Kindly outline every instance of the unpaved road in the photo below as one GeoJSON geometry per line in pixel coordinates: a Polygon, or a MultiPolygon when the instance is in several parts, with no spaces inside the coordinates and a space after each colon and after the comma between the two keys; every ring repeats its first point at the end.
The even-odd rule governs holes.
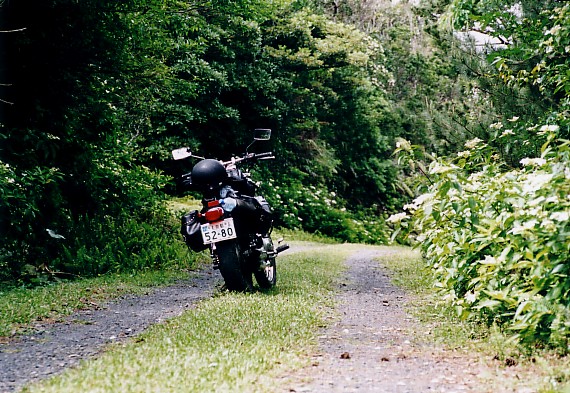
{"type": "MultiPolygon", "coordinates": [[[[483,376],[496,373],[473,356],[437,347],[421,342],[421,326],[405,313],[404,306],[409,299],[406,294],[392,285],[388,275],[374,260],[375,254],[390,252],[391,248],[366,248],[347,259],[347,274],[339,285],[339,314],[330,327],[322,331],[320,337],[320,351],[312,355],[312,365],[308,368],[281,377],[278,385],[283,392],[468,392],[529,392],[533,390],[512,389],[509,382],[500,388],[485,383],[483,376]]],[[[219,274],[206,269],[198,271],[194,277],[176,285],[156,290],[144,296],[126,297],[99,309],[81,312],[71,316],[63,323],[40,323],[35,326],[37,333],[0,344],[0,392],[14,392],[28,382],[49,377],[78,363],[80,359],[96,356],[109,343],[130,339],[150,325],[178,315],[198,301],[211,296],[219,279],[219,274]]]]}
{"type": "Polygon", "coordinates": [[[98,309],[82,311],[70,316],[62,323],[37,323],[32,327],[37,333],[17,337],[8,343],[0,343],[0,392],[13,392],[26,383],[46,378],[61,372],[66,368],[77,365],[81,359],[88,358],[100,353],[108,344],[124,341],[135,336],[151,325],[179,315],[197,301],[212,296],[218,279],[218,274],[213,273],[209,267],[195,272],[190,279],[181,281],[174,285],[157,289],[145,296],[126,296],[98,309]]]}
{"type": "Polygon", "coordinates": [[[321,332],[319,352],[313,355],[311,367],[283,377],[283,392],[342,393],[358,392],[407,393],[446,392],[483,392],[504,393],[508,392],[527,393],[536,392],[532,388],[526,387],[516,368],[506,368],[493,360],[492,356],[482,357],[459,349],[451,350],[435,344],[426,337],[430,334],[430,327],[419,323],[405,311],[406,303],[414,299],[391,283],[389,272],[375,261],[375,256],[397,253],[398,249],[382,248],[366,248],[347,259],[347,273],[340,285],[338,298],[339,304],[338,316],[332,325],[321,332]]]}
{"type": "Polygon", "coordinates": [[[338,320],[320,336],[321,351],[313,357],[312,367],[290,376],[296,382],[289,382],[285,392],[398,392],[441,392],[480,391],[475,383],[477,371],[472,368],[474,359],[448,354],[440,348],[424,347],[414,338],[421,327],[405,312],[404,307],[407,298],[405,293],[391,284],[388,273],[372,261],[379,251],[370,250],[356,253],[346,261],[348,268],[347,275],[342,283],[339,298],[340,307],[338,320]]]}

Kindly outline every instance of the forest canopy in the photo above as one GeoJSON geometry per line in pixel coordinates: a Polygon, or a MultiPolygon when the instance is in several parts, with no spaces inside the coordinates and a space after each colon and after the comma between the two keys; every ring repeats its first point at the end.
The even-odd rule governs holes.
{"type": "Polygon", "coordinates": [[[1,74],[1,183],[0,226],[4,233],[0,254],[1,277],[23,277],[44,270],[88,274],[166,264],[178,254],[172,221],[164,207],[164,200],[180,194],[173,179],[184,169],[174,166],[168,151],[184,145],[207,156],[221,159],[240,152],[250,141],[254,127],[273,128],[272,148],[278,160],[260,169],[259,177],[266,180],[264,192],[276,208],[278,226],[306,229],[352,241],[382,242],[388,239],[382,217],[397,206],[401,197],[395,185],[396,171],[390,157],[400,121],[393,112],[387,90],[390,78],[381,41],[352,25],[335,20],[307,5],[289,1],[114,1],[27,0],[1,3],[1,74]],[[312,209],[299,209],[300,202],[314,199],[312,209]],[[281,194],[268,184],[281,185],[281,194]]]}

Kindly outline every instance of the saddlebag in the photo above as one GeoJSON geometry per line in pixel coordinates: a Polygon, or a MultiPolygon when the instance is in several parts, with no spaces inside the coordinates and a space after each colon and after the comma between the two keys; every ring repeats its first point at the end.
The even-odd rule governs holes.
{"type": "Polygon", "coordinates": [[[254,199],[256,203],[256,208],[258,216],[259,224],[261,229],[261,233],[265,235],[268,233],[272,226],[273,220],[273,214],[269,204],[264,197],[260,196],[256,196],[254,199]]]}
{"type": "Polygon", "coordinates": [[[198,211],[195,210],[185,215],[181,218],[181,233],[184,238],[186,245],[191,249],[196,252],[204,250],[209,247],[203,243],[201,232],[201,226],[198,215],[198,211]]]}

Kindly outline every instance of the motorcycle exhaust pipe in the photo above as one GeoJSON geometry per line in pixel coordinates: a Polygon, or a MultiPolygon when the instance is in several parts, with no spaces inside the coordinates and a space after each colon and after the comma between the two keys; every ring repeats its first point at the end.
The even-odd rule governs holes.
{"type": "MultiPolygon", "coordinates": [[[[291,247],[287,244],[282,244],[284,245],[280,245],[276,248],[275,253],[276,255],[290,248],[291,247]]],[[[282,243],[284,240],[283,236],[278,239],[278,244],[282,243]]]]}
{"type": "Polygon", "coordinates": [[[287,244],[283,244],[285,245],[281,245],[276,248],[276,254],[278,254],[290,248],[291,247],[287,244]]]}

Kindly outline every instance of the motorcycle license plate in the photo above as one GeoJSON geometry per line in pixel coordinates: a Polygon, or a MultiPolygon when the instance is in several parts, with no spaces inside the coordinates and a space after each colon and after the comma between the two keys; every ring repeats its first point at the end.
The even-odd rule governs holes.
{"type": "Polygon", "coordinates": [[[233,218],[227,218],[220,222],[203,224],[201,227],[201,232],[204,244],[209,244],[231,239],[233,239],[237,237],[235,228],[233,218]]]}

